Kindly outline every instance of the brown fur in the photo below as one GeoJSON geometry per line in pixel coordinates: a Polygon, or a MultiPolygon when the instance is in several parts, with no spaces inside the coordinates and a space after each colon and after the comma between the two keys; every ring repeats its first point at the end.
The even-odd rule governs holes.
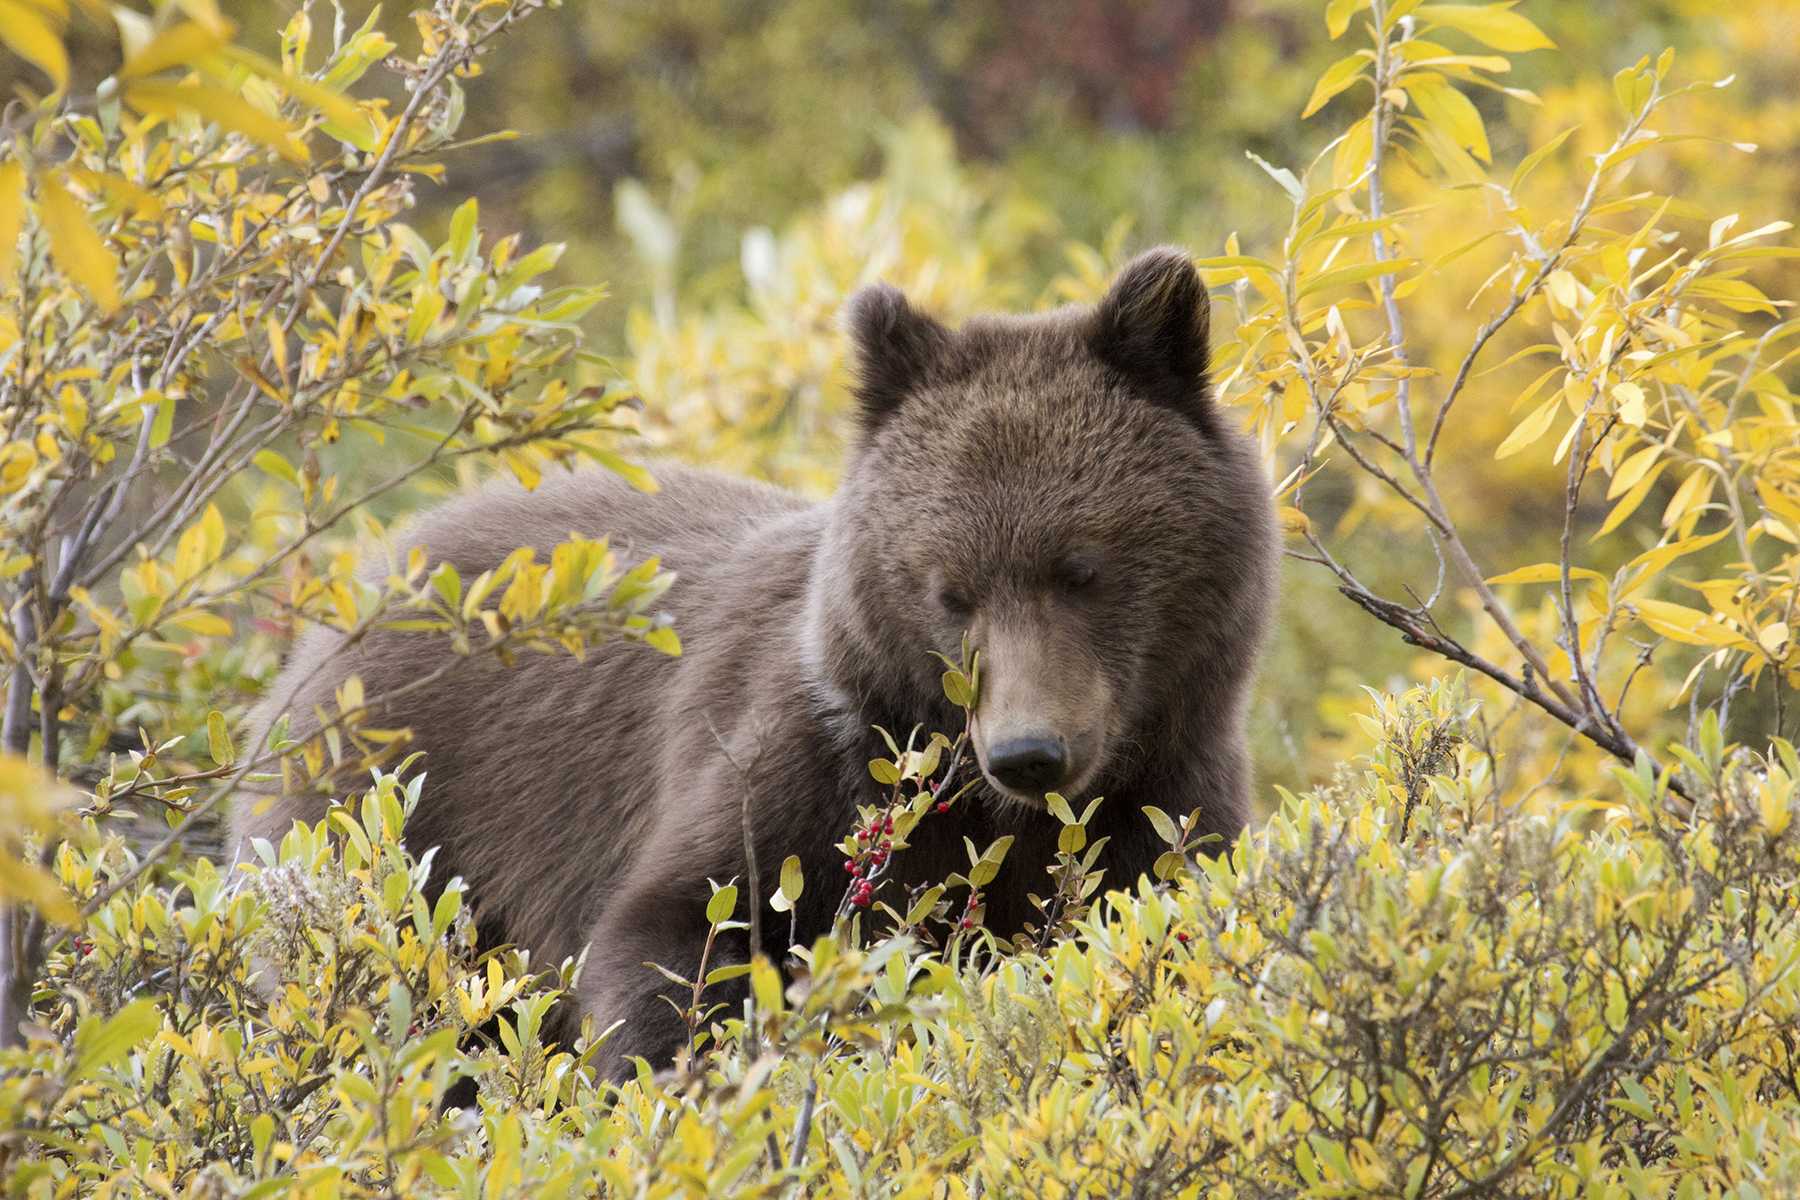
{"type": "MultiPolygon", "coordinates": [[[[645,495],[599,470],[546,479],[535,493],[495,481],[423,516],[407,538],[471,577],[525,544],[546,552],[573,530],[658,556],[680,576],[666,598],[686,650],[678,659],[638,645],[605,646],[585,661],[531,654],[509,669],[481,661],[397,702],[375,722],[412,728],[428,780],[407,838],[416,850],[437,845],[436,876],[462,875],[478,902],[484,936],[526,945],[543,964],[589,949],[579,1002],[603,1027],[622,1017],[610,1068],[631,1054],[666,1063],[681,1040],[664,981],[645,962],[693,973],[706,934],[707,881],[744,877],[741,779],[712,732],[741,764],[755,758],[753,827],[766,902],[783,857],[799,854],[808,882],[797,916],[802,941],[828,928],[844,873],[834,844],[878,793],[866,763],[886,753],[872,727],[955,731],[961,716],[943,699],[935,650],[954,657],[965,632],[982,654],[983,692],[972,737],[987,779],[951,812],[924,819],[881,896],[967,867],[962,840],[1018,839],[988,893],[987,924],[1009,934],[1029,918],[1060,828],[1034,787],[994,779],[993,754],[1026,740],[1059,748],[1067,759],[1056,787],[1076,802],[1104,795],[1089,836],[1111,838],[1099,862],[1112,886],[1130,886],[1163,849],[1140,808],[1203,812],[1203,828],[1235,838],[1249,814],[1243,723],[1252,668],[1272,600],[1275,546],[1268,489],[1253,450],[1206,398],[1206,294],[1185,254],[1165,248],[1135,259],[1098,309],[976,319],[954,332],[913,311],[892,287],[867,288],[852,299],[846,319],[861,362],[862,432],[834,501],[818,506],[768,486],[660,465],[661,494],[645,495]]],[[[448,650],[416,635],[377,632],[353,649],[317,629],[301,638],[266,710],[308,713],[353,672],[372,696],[435,668],[448,650]]],[[[238,812],[234,832],[277,839],[294,818],[321,819],[324,798],[288,796],[260,815],[238,812]]],[[[788,922],[768,918],[765,949],[779,959],[788,922]]],[[[714,965],[746,956],[741,935],[715,949],[714,965]]]]}

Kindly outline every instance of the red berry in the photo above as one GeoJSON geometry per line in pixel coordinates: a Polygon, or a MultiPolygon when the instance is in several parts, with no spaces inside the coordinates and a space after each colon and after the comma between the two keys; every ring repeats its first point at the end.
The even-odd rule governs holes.
{"type": "Polygon", "coordinates": [[[1178,940],[1185,946],[1190,940],[1189,935],[1183,932],[1177,934],[1178,940]]]}
{"type": "Polygon", "coordinates": [[[964,929],[968,929],[972,927],[972,922],[970,918],[964,917],[960,922],[960,928],[964,929]]]}
{"type": "Polygon", "coordinates": [[[936,811],[940,813],[947,812],[950,806],[948,802],[941,801],[936,804],[936,811]]]}

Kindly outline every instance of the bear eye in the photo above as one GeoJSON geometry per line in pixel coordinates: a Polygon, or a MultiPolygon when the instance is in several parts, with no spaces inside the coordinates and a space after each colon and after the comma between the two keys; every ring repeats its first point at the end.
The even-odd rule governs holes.
{"type": "Polygon", "coordinates": [[[947,586],[941,585],[936,589],[936,599],[938,604],[948,615],[960,618],[969,616],[973,610],[973,605],[963,594],[947,586]]]}
{"type": "Polygon", "coordinates": [[[1093,583],[1097,575],[1097,565],[1089,556],[1077,554],[1069,557],[1058,572],[1058,581],[1065,590],[1076,591],[1087,587],[1093,583]]]}

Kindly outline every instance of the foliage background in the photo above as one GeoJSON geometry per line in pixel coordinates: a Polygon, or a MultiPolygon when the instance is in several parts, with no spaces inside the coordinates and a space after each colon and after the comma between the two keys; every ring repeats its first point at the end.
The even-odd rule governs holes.
{"type": "MultiPolygon", "coordinates": [[[[608,280],[611,296],[585,317],[591,347],[611,356],[647,402],[646,448],[828,494],[841,453],[846,384],[830,320],[841,297],[868,278],[893,277],[950,320],[993,307],[1032,307],[1091,296],[1104,273],[1140,247],[1174,240],[1200,256],[1217,253],[1234,232],[1243,246],[1268,245],[1287,219],[1246,150],[1278,165],[1308,162],[1360,101],[1345,94],[1308,122],[1296,119],[1319,73],[1339,55],[1310,0],[1164,0],[1158,3],[878,0],[578,4],[508,32],[468,82],[464,135],[519,134],[448,156],[442,186],[421,185],[413,221],[435,244],[465,196],[480,199],[484,226],[567,247],[550,278],[573,285],[608,280]]],[[[1641,183],[1758,225],[1792,211],[1800,169],[1800,11],[1778,0],[1719,6],[1699,0],[1544,0],[1529,11],[1559,51],[1515,55],[1506,84],[1538,93],[1540,107],[1476,93],[1497,162],[1576,124],[1578,145],[1606,136],[1612,72],[1674,45],[1687,79],[1736,77],[1731,87],[1683,104],[1672,125],[1758,144],[1755,156],[1682,146],[1652,157],[1641,183]]],[[[1366,624],[1323,574],[1291,567],[1252,729],[1260,779],[1293,787],[1328,773],[1348,742],[1361,687],[1429,677],[1442,668],[1366,624]]],[[[1527,463],[1474,453],[1457,477],[1470,504],[1469,539],[1503,561],[1541,561],[1561,498],[1527,463]]],[[[1313,490],[1314,519],[1376,531],[1406,515],[1338,475],[1313,490]]],[[[269,53],[292,5],[225,0],[247,46],[269,53]]],[[[76,20],[72,87],[95,83],[118,66],[118,45],[76,20]]],[[[1397,563],[1352,539],[1375,581],[1427,588],[1436,569],[1428,553],[1397,563]]],[[[1465,342],[1480,313],[1444,311],[1441,326],[1412,330],[1418,362],[1465,342]]],[[[1470,405],[1466,444],[1492,443],[1505,409],[1470,405]]],[[[0,81],[29,83],[30,68],[0,49],[0,81]]],[[[406,54],[417,40],[394,9],[382,23],[406,54]]],[[[1447,211],[1423,231],[1448,246],[1457,218],[1447,211]]],[[[360,92],[398,95],[393,77],[375,70],[360,92]]],[[[374,6],[350,2],[341,9],[353,29],[374,6]]],[[[388,516],[448,485],[441,483],[384,509],[388,516]]],[[[1768,294],[1792,294],[1778,270],[1768,294]]]]}
{"type": "MultiPolygon", "coordinates": [[[[27,1061],[62,1089],[8,1091],[9,1121],[93,1121],[98,1139],[18,1187],[95,1186],[129,1157],[133,1184],[226,1188],[260,1173],[327,1195],[339,1177],[375,1187],[551,1194],[603,1169],[618,1192],[803,1187],[798,1178],[751,1180],[819,1096],[819,1189],[868,1194],[949,1168],[996,1188],[1113,1195],[1128,1187],[1304,1186],[1320,1194],[1456,1194],[1491,1170],[1575,1183],[1604,1167],[1619,1194],[1795,1178],[1782,1141],[1795,1122],[1792,751],[1755,764],[1700,715],[1730,681],[1704,675],[1695,707],[1675,706],[1697,654],[1673,647],[1649,667],[1625,717],[1646,745],[1684,737],[1691,812],[1673,821],[1647,766],[1614,779],[1593,747],[1478,682],[1420,688],[1368,710],[1363,684],[1396,692],[1447,673],[1338,595],[1326,573],[1294,563],[1253,729],[1262,781],[1294,787],[1262,839],[1169,893],[1102,903],[1072,942],[994,973],[957,975],[893,941],[818,968],[810,997],[763,1005],[778,1066],[744,1043],[695,1074],[644,1089],[595,1119],[578,1059],[543,1055],[529,1033],[542,1004],[517,962],[469,963],[454,902],[428,906],[392,836],[401,799],[391,780],[339,823],[353,853],[298,835],[255,895],[224,889],[203,863],[108,893],[122,852],[71,844],[52,865],[96,915],[84,940],[51,956],[44,994],[70,997],[27,1061]],[[468,1027],[503,1009],[517,1035],[490,1058],[480,1131],[431,1121],[468,1027]],[[335,972],[343,989],[265,997],[243,987],[244,951],[288,930],[295,981],[335,972]],[[1436,1048],[1454,1070],[1392,1073],[1382,1045],[1436,1048]],[[277,1169],[322,1128],[343,1136],[344,1160],[277,1169]],[[132,1001],[136,978],[191,981],[156,1014],[132,1001]],[[104,1133],[135,1123],[153,1133],[114,1146],[104,1133]],[[1454,1053],[1503,1055],[1506,1078],[1454,1053]],[[154,1112],[94,1108],[148,1094],[154,1112]],[[239,1104],[288,1124],[235,1121],[239,1104]]],[[[684,3],[579,5],[519,25],[468,80],[466,135],[519,130],[450,158],[442,186],[420,184],[412,214],[428,244],[465,245],[476,194],[484,227],[570,245],[551,278],[616,289],[582,321],[610,362],[575,365],[577,385],[622,377],[644,400],[635,445],[827,494],[843,447],[846,381],[832,314],[858,283],[891,277],[942,317],[1090,299],[1132,250],[1160,241],[1270,255],[1287,229],[1285,197],[1244,151],[1298,169],[1367,104],[1366,90],[1298,120],[1315,80],[1339,56],[1313,3],[684,3]]],[[[1572,127],[1536,181],[1543,212],[1569,208],[1621,120],[1611,73],[1675,45],[1680,80],[1737,79],[1686,98],[1657,127],[1759,145],[1753,156],[1701,142],[1663,145],[1636,163],[1633,187],[1684,198],[1667,222],[1684,245],[1705,245],[1709,217],[1738,212],[1747,230],[1794,209],[1800,19],[1788,3],[1543,3],[1528,6],[1558,52],[1515,53],[1505,81],[1542,101],[1473,92],[1498,171],[1572,127]]],[[[1491,375],[1457,412],[1440,473],[1465,540],[1495,565],[1553,561],[1563,514],[1562,470],[1543,452],[1495,459],[1531,370],[1491,375]]],[[[1364,581],[1388,596],[1430,591],[1437,568],[1416,514],[1369,479],[1338,469],[1313,484],[1305,511],[1364,581]]],[[[144,725],[199,737],[210,706],[239,717],[271,673],[284,631],[252,623],[255,635],[167,661],[171,693],[96,717],[90,747],[144,725]]],[[[1408,327],[1411,361],[1448,374],[1485,311],[1461,301],[1506,255],[1490,244],[1423,282],[1433,320],[1408,327]]],[[[1438,204],[1409,222],[1410,253],[1427,262],[1459,245],[1483,201],[1475,191],[1433,193],[1401,175],[1392,200],[1438,204]]],[[[1610,571],[1665,536],[1654,515],[1679,494],[1672,474],[1641,507],[1645,518],[1581,560],[1610,571]]],[[[1775,673],[1736,701],[1730,739],[1760,749],[1778,729],[1775,673]]],[[[378,480],[395,461],[381,445],[350,439],[321,451],[328,475],[378,480]]],[[[380,498],[378,517],[398,516],[472,476],[467,457],[380,498]]],[[[1454,578],[1439,613],[1453,634],[1491,657],[1504,652],[1454,578]]],[[[75,22],[74,88],[116,69],[117,50],[75,22]]],[[[291,10],[228,4],[253,49],[291,10]]],[[[1765,259],[1750,275],[1769,297],[1796,295],[1791,260],[1765,259]]],[[[1520,589],[1506,593],[1547,647],[1555,615],[1520,589]]],[[[1593,529],[1610,506],[1593,486],[1577,517],[1593,529]]],[[[1257,305],[1218,305],[1218,341],[1257,305]]],[[[415,35],[391,12],[385,25],[410,58],[415,35]]],[[[402,94],[377,70],[359,95],[402,94]]],[[[1269,397],[1238,387],[1247,418],[1269,397]]],[[[1724,550],[1686,576],[1721,573],[1724,550]]],[[[1358,342],[1374,331],[1345,303],[1358,342]]]]}
{"type": "MultiPolygon", "coordinates": [[[[1268,180],[1244,152],[1287,166],[1308,161],[1363,99],[1346,94],[1306,123],[1296,118],[1321,70],[1340,54],[1308,0],[931,4],[920,0],[803,0],[789,5],[686,0],[674,4],[582,4],[509,34],[469,86],[468,134],[515,130],[522,136],[451,157],[444,187],[421,192],[421,227],[433,237],[464,194],[478,195],[488,224],[570,247],[555,270],[569,283],[610,280],[614,296],[589,316],[595,347],[614,356],[649,404],[648,439],[655,450],[827,493],[840,456],[845,384],[830,323],[837,300],[861,280],[891,276],[948,319],[993,307],[1030,307],[1092,296],[1102,274],[1140,247],[1173,240],[1201,256],[1218,253],[1233,232],[1244,247],[1269,244],[1287,221],[1268,180]]],[[[1733,86],[1683,104],[1670,130],[1693,129],[1759,145],[1753,157],[1695,145],[1652,156],[1639,186],[1677,193],[1717,214],[1742,210],[1746,229],[1793,212],[1800,169],[1800,12],[1770,0],[1724,6],[1693,0],[1549,1],[1529,10],[1559,51],[1516,54],[1506,84],[1538,93],[1541,107],[1475,93],[1499,163],[1575,124],[1579,149],[1597,151],[1616,105],[1606,80],[1641,57],[1675,45],[1686,79],[1736,78],[1733,86]]],[[[1328,774],[1349,741],[1361,684],[1384,686],[1441,672],[1341,601],[1325,574],[1291,567],[1253,727],[1259,778],[1293,787],[1328,774]]],[[[1486,451],[1507,412],[1478,396],[1457,454],[1471,540],[1501,561],[1541,561],[1560,512],[1555,481],[1519,460],[1495,463],[1486,451]]],[[[1362,524],[1371,536],[1406,514],[1338,475],[1313,491],[1314,521],[1362,524]]],[[[1372,539],[1351,550],[1379,581],[1427,589],[1436,569],[1427,549],[1396,563],[1372,539]]],[[[1412,329],[1416,361],[1433,362],[1466,341],[1480,313],[1445,311],[1438,327],[1412,329]]],[[[1440,251],[1453,243],[1457,214],[1446,211],[1425,226],[1440,251]]],[[[246,35],[275,24],[242,7],[246,35]]],[[[1464,264],[1471,278],[1494,267],[1478,256],[1464,264]]],[[[1768,294],[1794,294],[1778,270],[1768,294]]],[[[1232,315],[1219,309],[1220,342],[1232,315]]]]}

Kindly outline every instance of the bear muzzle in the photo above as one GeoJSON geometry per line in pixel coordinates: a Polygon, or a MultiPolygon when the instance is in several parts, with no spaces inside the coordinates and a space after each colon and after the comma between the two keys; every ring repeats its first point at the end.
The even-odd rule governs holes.
{"type": "Polygon", "coordinates": [[[986,771],[993,779],[1012,791],[1040,796],[1061,787],[1068,776],[1070,762],[1060,738],[1024,737],[1014,739],[990,748],[987,758],[986,771]]]}
{"type": "Polygon", "coordinates": [[[1107,752],[1115,705],[1099,663],[1076,630],[1060,625],[1050,614],[1039,614],[1036,621],[986,621],[978,623],[980,658],[979,696],[970,729],[972,744],[985,777],[1003,796],[1042,811],[1046,793],[1058,792],[1072,799],[1097,776],[1107,752]]]}

